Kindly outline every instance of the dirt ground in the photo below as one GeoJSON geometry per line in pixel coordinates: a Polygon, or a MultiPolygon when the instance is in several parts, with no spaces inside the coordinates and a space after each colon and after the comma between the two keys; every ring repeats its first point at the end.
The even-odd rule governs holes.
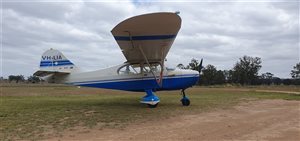
{"type": "Polygon", "coordinates": [[[265,140],[292,141],[300,140],[300,101],[274,100],[263,100],[257,101],[245,102],[233,108],[225,110],[220,109],[215,111],[193,115],[179,115],[175,117],[154,122],[153,121],[145,123],[132,125],[127,126],[125,129],[105,129],[101,130],[96,128],[90,129],[80,129],[77,131],[66,131],[62,137],[50,139],[48,140],[78,140],[82,141],[105,140],[140,141],[145,140],[150,141],[154,140],[158,141],[161,140],[165,141],[184,140],[265,140]]]}

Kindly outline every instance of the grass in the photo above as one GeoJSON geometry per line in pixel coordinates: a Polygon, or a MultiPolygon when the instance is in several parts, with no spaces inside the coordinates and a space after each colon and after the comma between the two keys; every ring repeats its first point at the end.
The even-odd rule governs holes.
{"type": "Polygon", "coordinates": [[[136,93],[98,89],[69,87],[56,85],[52,87],[46,86],[25,86],[9,86],[1,87],[0,112],[0,140],[13,140],[20,139],[35,140],[44,139],[50,136],[60,136],[64,130],[73,130],[77,127],[94,128],[116,128],[121,129],[132,123],[138,123],[148,121],[154,121],[160,119],[168,118],[172,116],[188,114],[194,114],[206,111],[222,108],[226,109],[231,107],[242,101],[257,99],[275,99],[300,100],[300,95],[275,93],[257,92],[253,90],[245,91],[233,90],[229,89],[227,90],[216,88],[198,88],[187,89],[187,93],[191,100],[191,106],[187,107],[181,107],[179,91],[157,92],[158,96],[161,98],[161,102],[156,109],[150,109],[145,105],[139,103],[140,99],[145,93],[136,93]]]}

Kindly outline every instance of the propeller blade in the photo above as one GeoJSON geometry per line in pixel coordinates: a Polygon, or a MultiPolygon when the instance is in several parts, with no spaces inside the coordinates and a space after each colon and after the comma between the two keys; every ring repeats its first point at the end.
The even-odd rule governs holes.
{"type": "Polygon", "coordinates": [[[203,61],[203,57],[200,62],[198,72],[200,73],[203,67],[202,65],[203,61]]]}

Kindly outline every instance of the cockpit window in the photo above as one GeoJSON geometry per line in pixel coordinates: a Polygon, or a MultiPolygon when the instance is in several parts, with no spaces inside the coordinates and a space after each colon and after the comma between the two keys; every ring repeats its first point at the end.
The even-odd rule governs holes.
{"type": "Polygon", "coordinates": [[[141,70],[140,72],[140,67],[139,66],[129,65],[130,64],[123,66],[118,70],[118,74],[140,74],[141,70]]]}
{"type": "Polygon", "coordinates": [[[123,66],[118,69],[118,74],[138,74],[147,73],[151,73],[151,69],[152,71],[152,72],[156,73],[161,71],[161,67],[160,64],[156,63],[154,64],[150,64],[150,68],[147,64],[142,65],[138,64],[128,64],[123,66]]]}

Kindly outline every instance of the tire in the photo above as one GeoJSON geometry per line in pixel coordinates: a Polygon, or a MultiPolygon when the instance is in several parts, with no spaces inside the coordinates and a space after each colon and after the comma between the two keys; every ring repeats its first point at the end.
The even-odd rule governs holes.
{"type": "Polygon", "coordinates": [[[158,103],[154,105],[148,104],[147,104],[149,108],[156,108],[158,104],[158,103]]]}
{"type": "Polygon", "coordinates": [[[184,99],[181,99],[182,105],[185,106],[189,106],[190,104],[190,100],[186,98],[182,98],[184,99]]]}

